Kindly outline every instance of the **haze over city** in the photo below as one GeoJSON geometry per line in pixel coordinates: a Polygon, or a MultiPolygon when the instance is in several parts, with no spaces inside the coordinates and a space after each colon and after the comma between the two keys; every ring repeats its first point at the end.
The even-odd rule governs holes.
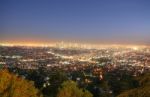
{"type": "Polygon", "coordinates": [[[0,0],[0,97],[150,97],[150,0],[0,0]]]}
{"type": "Polygon", "coordinates": [[[150,0],[100,0],[98,1],[88,0],[33,0],[0,0],[0,13],[1,11],[0,20],[0,39],[1,43],[53,43],[62,41],[67,42],[87,43],[106,44],[135,44],[150,45],[150,5],[150,0]]]}

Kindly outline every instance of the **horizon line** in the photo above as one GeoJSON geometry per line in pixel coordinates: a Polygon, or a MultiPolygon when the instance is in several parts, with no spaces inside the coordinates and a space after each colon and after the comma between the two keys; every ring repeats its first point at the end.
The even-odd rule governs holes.
{"type": "Polygon", "coordinates": [[[111,46],[126,47],[136,47],[134,46],[139,47],[150,47],[150,45],[142,44],[134,44],[128,43],[130,44],[124,43],[86,43],[80,42],[82,43],[76,42],[70,42],[60,41],[58,42],[0,42],[0,46],[29,46],[33,47],[31,46],[36,47],[53,47],[57,45],[61,45],[59,44],[64,45],[69,45],[69,44],[73,46],[74,45],[78,45],[82,46],[80,45],[93,46],[106,46],[110,47],[111,46]]]}

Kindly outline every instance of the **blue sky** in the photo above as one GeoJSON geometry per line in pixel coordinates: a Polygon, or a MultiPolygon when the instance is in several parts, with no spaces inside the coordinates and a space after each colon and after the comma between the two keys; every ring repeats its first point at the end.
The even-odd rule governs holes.
{"type": "Polygon", "coordinates": [[[0,41],[37,41],[42,42],[67,41],[78,42],[99,43],[117,43],[122,44],[120,43],[141,44],[150,44],[150,1],[148,0],[0,0],[0,41]]]}

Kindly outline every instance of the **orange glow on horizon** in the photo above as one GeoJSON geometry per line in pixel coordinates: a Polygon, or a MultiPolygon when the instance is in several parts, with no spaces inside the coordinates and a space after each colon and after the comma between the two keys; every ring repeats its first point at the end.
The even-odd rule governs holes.
{"type": "MultiPolygon", "coordinates": [[[[102,47],[107,48],[111,47],[116,48],[123,47],[127,48],[131,48],[135,50],[139,49],[140,48],[146,47],[150,47],[150,46],[142,45],[129,45],[131,44],[127,45],[123,44],[122,45],[118,44],[92,44],[86,43],[88,44],[84,43],[73,43],[69,42],[71,43],[64,42],[64,45],[68,45],[72,44],[72,46],[79,47],[82,45],[85,45],[86,47],[95,48],[101,48],[102,47]]],[[[46,43],[42,42],[1,42],[0,45],[3,46],[22,46],[37,47],[54,47],[58,45],[56,44],[61,44],[61,42],[46,43]]],[[[70,46],[65,46],[68,47],[70,46]]]]}
{"type": "Polygon", "coordinates": [[[44,43],[30,42],[3,42],[5,43],[0,43],[0,45],[5,46],[23,46],[36,47],[44,47],[53,46],[54,44],[55,43],[46,44],[48,43],[44,43]]]}

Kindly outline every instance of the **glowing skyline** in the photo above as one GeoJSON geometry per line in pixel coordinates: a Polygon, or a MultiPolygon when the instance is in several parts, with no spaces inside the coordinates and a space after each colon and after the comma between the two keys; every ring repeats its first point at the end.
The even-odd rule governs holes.
{"type": "Polygon", "coordinates": [[[137,44],[150,45],[150,5],[150,1],[148,0],[102,0],[98,1],[88,0],[0,0],[0,13],[1,11],[0,20],[0,39],[1,43],[18,43],[39,44],[46,44],[55,43],[60,41],[71,42],[83,43],[104,44],[137,44]]]}

